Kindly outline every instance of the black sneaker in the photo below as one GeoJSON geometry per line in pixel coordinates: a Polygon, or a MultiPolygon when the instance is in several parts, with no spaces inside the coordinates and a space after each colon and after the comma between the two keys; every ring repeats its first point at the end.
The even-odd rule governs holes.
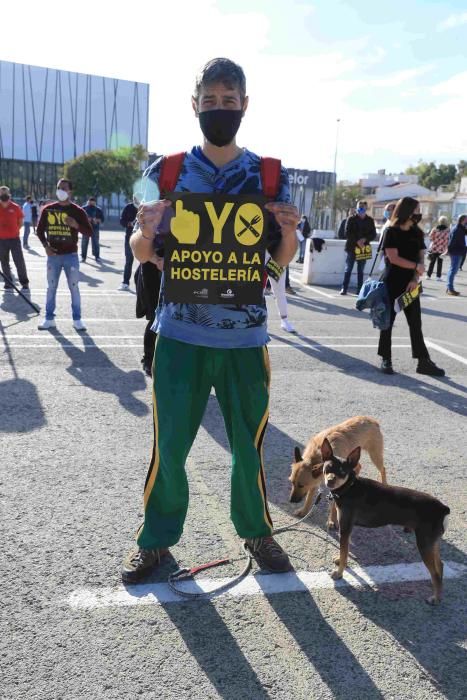
{"type": "Polygon", "coordinates": [[[292,567],[288,556],[279,544],[278,544],[272,536],[269,537],[246,539],[245,544],[260,568],[268,570],[275,573],[280,573],[289,571],[292,567]]]}
{"type": "Polygon", "coordinates": [[[347,291],[343,288],[342,288],[339,293],[339,294],[343,296],[343,295],[347,295],[347,291]]]}
{"type": "Polygon", "coordinates": [[[168,553],[169,549],[150,549],[136,548],[129,552],[123,563],[121,573],[123,583],[135,583],[149,576],[160,563],[161,557],[168,553]]]}
{"type": "Polygon", "coordinates": [[[381,371],[385,374],[391,375],[395,373],[394,372],[391,359],[385,359],[383,358],[381,362],[381,366],[380,367],[381,371]]]}
{"type": "Polygon", "coordinates": [[[430,358],[420,358],[417,365],[416,372],[422,374],[433,376],[445,376],[445,371],[437,366],[430,358]]]}

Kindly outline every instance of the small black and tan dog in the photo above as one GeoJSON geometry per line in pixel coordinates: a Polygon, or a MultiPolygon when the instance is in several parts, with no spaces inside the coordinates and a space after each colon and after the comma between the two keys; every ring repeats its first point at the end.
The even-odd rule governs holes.
{"type": "Polygon", "coordinates": [[[360,460],[360,447],[355,448],[345,459],[335,456],[329,441],[325,439],[321,448],[325,484],[330,490],[337,509],[340,533],[340,555],[335,561],[337,568],[331,573],[332,579],[340,579],[347,565],[350,536],[354,525],[370,528],[392,525],[400,525],[415,532],[417,546],[423,561],[430,573],[433,586],[433,595],[426,601],[433,605],[440,602],[442,589],[443,565],[440,556],[439,541],[446,528],[446,518],[450,512],[449,508],[430,495],[406,488],[389,486],[370,479],[357,477],[354,471],[360,460]]]}

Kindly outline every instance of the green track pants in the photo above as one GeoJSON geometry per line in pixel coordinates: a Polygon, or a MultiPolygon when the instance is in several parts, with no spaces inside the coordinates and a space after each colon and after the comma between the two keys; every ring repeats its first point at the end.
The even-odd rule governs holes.
{"type": "Polygon", "coordinates": [[[156,344],[153,368],[153,389],[154,446],[144,491],[144,521],[138,532],[137,543],[142,548],[164,548],[176,544],[181,537],[188,506],[188,483],[185,471],[185,463],[202,419],[213,386],[222,412],[233,457],[231,477],[231,517],[238,535],[243,538],[269,536],[273,530],[267,504],[262,454],[263,441],[268,419],[269,391],[269,362],[266,347],[239,349],[217,349],[187,344],[159,336],[156,344]]]}

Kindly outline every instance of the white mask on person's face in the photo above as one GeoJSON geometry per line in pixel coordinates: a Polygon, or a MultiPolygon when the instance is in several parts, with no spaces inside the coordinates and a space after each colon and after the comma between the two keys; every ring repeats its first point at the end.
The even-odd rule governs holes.
{"type": "Polygon", "coordinates": [[[59,201],[63,202],[66,201],[69,197],[69,193],[66,191],[61,189],[57,189],[56,191],[56,195],[59,201]]]}

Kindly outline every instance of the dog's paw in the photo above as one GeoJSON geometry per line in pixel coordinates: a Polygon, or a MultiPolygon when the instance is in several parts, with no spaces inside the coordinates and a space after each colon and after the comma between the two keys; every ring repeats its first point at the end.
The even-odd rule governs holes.
{"type": "Polygon", "coordinates": [[[340,563],[340,557],[336,557],[333,561],[334,565],[338,566],[340,563]]]}
{"type": "Polygon", "coordinates": [[[439,605],[441,601],[440,598],[434,595],[432,596],[431,596],[426,599],[426,603],[433,606],[439,605]]]}
{"type": "Polygon", "coordinates": [[[337,530],[338,528],[338,526],[336,522],[332,521],[328,521],[327,524],[328,531],[329,530],[337,530]]]}
{"type": "Polygon", "coordinates": [[[330,575],[333,580],[337,580],[342,579],[342,573],[339,572],[339,570],[334,570],[330,575]]]}
{"type": "Polygon", "coordinates": [[[296,511],[295,511],[294,515],[298,518],[304,518],[308,511],[305,509],[300,509],[296,511]]]}

